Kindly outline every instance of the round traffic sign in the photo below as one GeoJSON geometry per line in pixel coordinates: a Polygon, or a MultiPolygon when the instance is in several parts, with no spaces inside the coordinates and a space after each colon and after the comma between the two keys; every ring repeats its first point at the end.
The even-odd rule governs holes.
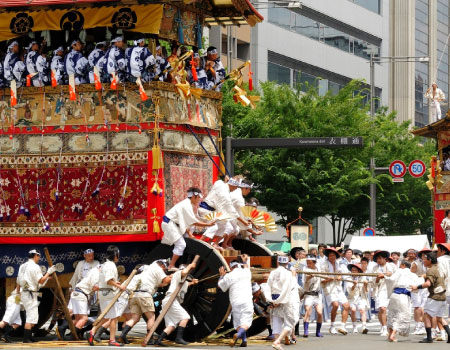
{"type": "Polygon", "coordinates": [[[399,178],[403,177],[406,173],[407,168],[404,162],[400,160],[396,160],[392,162],[389,167],[389,172],[391,176],[395,178],[399,178]]]}
{"type": "Polygon", "coordinates": [[[374,229],[369,227],[369,228],[364,229],[363,234],[365,236],[375,236],[375,231],[374,229]]]}
{"type": "Polygon", "coordinates": [[[411,162],[408,167],[408,170],[411,176],[418,178],[423,176],[424,175],[426,171],[426,167],[424,162],[420,160],[416,159],[411,162]]]}

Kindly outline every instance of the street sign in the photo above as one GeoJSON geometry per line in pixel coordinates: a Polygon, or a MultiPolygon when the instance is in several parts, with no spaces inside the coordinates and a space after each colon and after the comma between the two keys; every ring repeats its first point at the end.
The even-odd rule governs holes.
{"type": "Polygon", "coordinates": [[[259,148],[263,149],[272,148],[314,148],[318,147],[325,148],[335,148],[339,147],[350,148],[362,148],[364,144],[363,142],[363,138],[359,136],[353,137],[327,137],[283,138],[260,138],[238,139],[230,139],[232,149],[252,149],[259,148]]]}
{"type": "Polygon", "coordinates": [[[426,171],[426,167],[424,162],[420,160],[416,159],[417,160],[413,160],[409,165],[408,170],[411,176],[415,177],[416,178],[422,177],[425,173],[426,171]]]}
{"type": "Polygon", "coordinates": [[[407,168],[404,162],[400,160],[396,160],[392,162],[389,167],[389,171],[390,175],[394,178],[402,178],[406,173],[407,168]]]}
{"type": "Polygon", "coordinates": [[[375,236],[375,231],[374,229],[369,227],[369,228],[364,229],[363,234],[365,236],[375,236]]]}

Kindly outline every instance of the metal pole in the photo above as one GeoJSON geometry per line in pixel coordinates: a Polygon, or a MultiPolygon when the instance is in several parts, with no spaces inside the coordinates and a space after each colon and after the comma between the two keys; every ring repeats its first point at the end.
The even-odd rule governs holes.
{"type": "MultiPolygon", "coordinates": [[[[374,121],[375,109],[374,101],[375,95],[375,84],[374,80],[375,76],[374,65],[374,57],[372,52],[370,58],[370,113],[372,122],[374,121]]],[[[376,229],[376,183],[371,183],[370,186],[370,206],[369,223],[369,227],[376,229]]],[[[375,157],[371,156],[369,168],[373,177],[375,177],[375,157]]],[[[374,148],[374,144],[375,140],[373,138],[371,142],[372,152],[374,148]]]]}
{"type": "Polygon", "coordinates": [[[232,176],[233,174],[234,176],[234,152],[232,149],[231,144],[232,138],[228,136],[226,138],[226,154],[225,158],[226,162],[226,167],[232,176]]]}

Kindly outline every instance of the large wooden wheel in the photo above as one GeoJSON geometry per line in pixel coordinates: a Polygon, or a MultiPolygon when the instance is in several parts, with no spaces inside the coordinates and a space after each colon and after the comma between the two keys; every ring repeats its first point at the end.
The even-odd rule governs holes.
{"type": "MultiPolygon", "coordinates": [[[[207,280],[189,288],[182,305],[190,315],[191,319],[187,325],[184,337],[188,342],[196,341],[204,338],[213,333],[227,318],[230,311],[230,307],[228,294],[221,291],[217,286],[217,278],[207,280]]],[[[208,244],[202,241],[188,238],[185,240],[187,245],[182,257],[178,260],[178,264],[190,263],[196,254],[201,256],[198,264],[191,274],[192,277],[200,280],[206,277],[218,274],[219,268],[223,266],[228,269],[227,261],[214,249],[208,244]]],[[[172,256],[172,247],[162,244],[151,251],[145,263],[150,263],[158,259],[167,258],[172,256]]],[[[164,296],[164,290],[160,289],[158,294],[155,298],[155,302],[156,314],[158,315],[161,309],[161,302],[164,296]]],[[[158,334],[164,329],[164,323],[162,323],[157,330],[158,334]]]]}

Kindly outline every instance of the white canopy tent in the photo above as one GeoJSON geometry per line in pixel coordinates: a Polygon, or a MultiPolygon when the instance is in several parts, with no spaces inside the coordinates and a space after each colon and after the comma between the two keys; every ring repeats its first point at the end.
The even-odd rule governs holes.
{"type": "Polygon", "coordinates": [[[402,236],[353,236],[349,246],[352,249],[358,249],[362,251],[368,251],[385,250],[390,252],[397,251],[402,253],[409,249],[414,249],[419,251],[425,248],[430,248],[430,246],[426,235],[406,235],[402,236]]]}

